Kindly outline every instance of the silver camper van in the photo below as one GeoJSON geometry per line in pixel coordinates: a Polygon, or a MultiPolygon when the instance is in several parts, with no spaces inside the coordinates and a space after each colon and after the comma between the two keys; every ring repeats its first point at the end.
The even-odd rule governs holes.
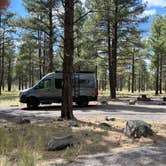
{"type": "MultiPolygon", "coordinates": [[[[63,73],[61,72],[54,72],[48,74],[42,78],[39,82],[32,87],[28,89],[21,91],[19,96],[20,100],[20,102],[25,103],[27,103],[27,107],[30,109],[31,108],[37,108],[40,104],[44,104],[59,103],[63,101],[62,95],[63,79],[63,73]]],[[[96,75],[94,72],[76,72],[78,73],[73,73],[72,77],[73,95],[73,102],[80,106],[87,106],[89,102],[90,101],[96,101],[98,96],[98,91],[96,75]]]]}

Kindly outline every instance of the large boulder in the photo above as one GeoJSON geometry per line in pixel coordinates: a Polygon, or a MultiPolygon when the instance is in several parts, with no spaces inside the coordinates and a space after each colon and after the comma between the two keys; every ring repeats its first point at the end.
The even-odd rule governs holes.
{"type": "Polygon", "coordinates": [[[48,141],[47,150],[50,151],[60,150],[64,149],[69,146],[73,145],[74,141],[74,139],[72,135],[69,135],[64,137],[56,139],[55,138],[51,139],[48,141]]]}
{"type": "Polygon", "coordinates": [[[129,136],[127,137],[135,138],[146,137],[154,135],[154,131],[151,129],[151,125],[143,121],[139,120],[129,120],[128,122],[127,120],[126,126],[124,130],[125,135],[129,136]]]}

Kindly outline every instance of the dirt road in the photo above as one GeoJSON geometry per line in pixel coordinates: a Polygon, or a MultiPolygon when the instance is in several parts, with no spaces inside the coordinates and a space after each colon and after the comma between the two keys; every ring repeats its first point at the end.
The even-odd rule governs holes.
{"type": "MultiPolygon", "coordinates": [[[[164,105],[137,105],[131,106],[127,104],[129,103],[123,102],[109,102],[109,104],[103,105],[99,103],[91,103],[90,106],[86,107],[87,108],[74,107],[74,113],[75,115],[78,119],[83,117],[84,118],[91,117],[100,116],[104,118],[105,116],[109,116],[117,118],[122,118],[128,120],[135,120],[139,119],[147,121],[164,120],[166,120],[166,106],[164,105]]],[[[42,106],[37,110],[26,110],[25,106],[21,108],[17,107],[0,107],[0,119],[12,120],[14,118],[20,116],[32,119],[47,119],[54,118],[58,116],[60,116],[60,112],[61,106],[59,105],[54,105],[52,106],[42,106]]]]}

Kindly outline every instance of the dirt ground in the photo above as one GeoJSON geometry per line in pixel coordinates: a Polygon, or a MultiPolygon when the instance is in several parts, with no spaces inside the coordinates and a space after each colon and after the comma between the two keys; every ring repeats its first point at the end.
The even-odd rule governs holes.
{"type": "MultiPolygon", "coordinates": [[[[145,165],[159,165],[166,164],[165,158],[166,158],[165,148],[166,138],[166,105],[156,105],[140,103],[133,105],[129,105],[127,101],[110,101],[106,103],[96,102],[90,103],[90,106],[84,108],[74,107],[74,114],[79,121],[81,127],[77,128],[69,128],[67,122],[63,123],[57,122],[56,119],[60,114],[61,105],[40,106],[38,110],[28,110],[24,107],[0,107],[0,122],[1,126],[0,131],[8,136],[15,135],[9,138],[16,138],[18,134],[21,142],[25,139],[31,153],[31,145],[34,140],[29,141],[29,138],[33,138],[38,141],[36,147],[41,153],[42,158],[46,161],[44,166],[48,165],[51,166],[59,161],[65,164],[65,161],[70,162],[75,162],[70,165],[83,166],[90,166],[115,165],[136,165],[140,166],[145,165]],[[133,119],[143,120],[152,124],[152,129],[156,132],[156,136],[149,138],[143,138],[134,140],[130,139],[123,134],[123,129],[125,126],[127,120],[135,120],[133,119]],[[62,136],[65,134],[73,134],[82,144],[77,144],[72,148],[68,148],[62,152],[50,153],[43,151],[46,142],[49,138],[62,136]],[[24,126],[18,126],[14,127],[13,123],[17,117],[27,118],[31,120],[32,124],[24,126]],[[112,128],[102,128],[97,125],[102,122],[106,122],[105,119],[106,115],[116,119],[112,121],[107,122],[112,128]],[[12,125],[6,126],[8,123],[12,125]],[[148,162],[144,162],[146,158],[148,162]]],[[[14,139],[7,139],[9,143],[9,148],[13,143],[14,139]]],[[[2,144],[5,139],[1,139],[0,142],[2,144]]],[[[4,147],[6,148],[6,143],[3,143],[4,147]]]]}

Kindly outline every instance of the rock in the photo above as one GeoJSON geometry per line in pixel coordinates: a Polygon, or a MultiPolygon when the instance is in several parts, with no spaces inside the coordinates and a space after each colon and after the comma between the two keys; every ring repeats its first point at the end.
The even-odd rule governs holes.
{"type": "Polygon", "coordinates": [[[4,119],[0,119],[0,123],[7,123],[8,121],[4,119]]]}
{"type": "Polygon", "coordinates": [[[68,123],[68,126],[71,127],[79,127],[79,126],[76,121],[72,120],[71,119],[68,123]]]}
{"type": "Polygon", "coordinates": [[[108,102],[106,101],[101,101],[101,104],[104,105],[108,105],[108,102]]]}
{"type": "Polygon", "coordinates": [[[104,123],[100,123],[99,126],[99,127],[104,128],[111,128],[112,126],[110,124],[106,123],[102,122],[104,123]]]}
{"type": "Polygon", "coordinates": [[[63,121],[64,119],[60,117],[59,118],[58,116],[57,121],[63,121]]]}
{"type": "Polygon", "coordinates": [[[30,124],[31,123],[30,119],[26,119],[21,117],[17,118],[16,117],[15,122],[18,124],[30,124]]]}
{"type": "Polygon", "coordinates": [[[129,99],[129,105],[135,105],[136,104],[136,100],[135,99],[131,99],[130,101],[129,99]]]}
{"type": "Polygon", "coordinates": [[[47,150],[50,151],[60,150],[64,149],[69,146],[73,145],[74,141],[74,139],[72,135],[70,135],[60,138],[56,139],[54,138],[48,141],[47,150]]]}
{"type": "Polygon", "coordinates": [[[115,121],[117,119],[107,116],[105,118],[106,121],[115,121]]]}
{"type": "Polygon", "coordinates": [[[135,138],[146,137],[154,135],[154,131],[151,129],[151,125],[143,121],[139,120],[129,120],[128,122],[127,120],[126,126],[124,130],[125,135],[127,135],[129,137],[135,138]]]}

